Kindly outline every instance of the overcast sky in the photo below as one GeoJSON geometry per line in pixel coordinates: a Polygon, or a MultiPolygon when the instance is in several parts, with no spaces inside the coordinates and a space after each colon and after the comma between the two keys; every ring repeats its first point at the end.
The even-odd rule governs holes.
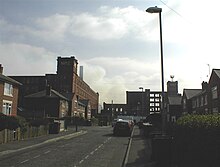
{"type": "Polygon", "coordinates": [[[89,84],[92,89],[100,94],[100,103],[104,102],[111,103],[112,99],[116,103],[125,103],[126,99],[126,91],[141,91],[139,87],[146,89],[156,90],[161,91],[160,45],[159,44],[159,18],[158,14],[151,14],[144,12],[148,7],[157,6],[163,9],[162,14],[163,37],[164,59],[164,71],[165,83],[170,80],[170,75],[175,75],[174,80],[179,82],[179,93],[182,93],[184,88],[195,88],[200,89],[202,81],[208,81],[209,77],[209,68],[220,68],[219,59],[220,20],[218,11],[220,4],[218,0],[203,1],[199,0],[166,0],[162,1],[158,0],[0,0],[0,62],[4,68],[4,75],[44,75],[50,73],[56,73],[57,57],[59,56],[68,57],[74,55],[78,61],[80,66],[84,66],[84,81],[89,84]]]}

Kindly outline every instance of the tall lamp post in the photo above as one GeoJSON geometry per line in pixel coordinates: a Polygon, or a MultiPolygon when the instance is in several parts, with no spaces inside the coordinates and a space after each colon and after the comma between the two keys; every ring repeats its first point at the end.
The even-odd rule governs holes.
{"type": "Polygon", "coordinates": [[[142,90],[141,99],[142,103],[141,101],[141,118],[143,118],[143,109],[144,111],[143,106],[144,104],[143,103],[144,99],[143,101],[143,87],[140,87],[138,88],[142,90]]]}
{"type": "Polygon", "coordinates": [[[159,17],[160,31],[160,43],[161,59],[161,74],[162,90],[162,104],[161,108],[162,122],[162,133],[164,136],[165,132],[165,121],[166,117],[165,119],[164,100],[164,76],[163,61],[163,51],[162,36],[162,23],[161,18],[162,8],[158,8],[157,6],[153,7],[149,7],[146,11],[146,12],[151,13],[159,13],[159,17]]]}

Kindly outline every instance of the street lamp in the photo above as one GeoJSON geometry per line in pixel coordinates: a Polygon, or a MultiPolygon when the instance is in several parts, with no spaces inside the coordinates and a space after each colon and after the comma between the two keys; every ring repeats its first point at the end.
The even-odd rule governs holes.
{"type": "Polygon", "coordinates": [[[163,51],[162,36],[162,23],[161,18],[162,8],[158,8],[157,6],[153,7],[149,7],[146,11],[146,12],[151,13],[159,13],[159,17],[160,31],[160,43],[161,59],[161,74],[162,90],[162,105],[161,109],[162,121],[162,133],[165,134],[165,114],[164,105],[165,107],[164,102],[164,77],[163,62],[163,51]]]}
{"type": "Polygon", "coordinates": [[[141,101],[142,101],[141,104],[141,118],[143,118],[143,104],[144,106],[143,101],[144,101],[143,98],[143,87],[140,87],[138,88],[142,90],[141,101]]]}

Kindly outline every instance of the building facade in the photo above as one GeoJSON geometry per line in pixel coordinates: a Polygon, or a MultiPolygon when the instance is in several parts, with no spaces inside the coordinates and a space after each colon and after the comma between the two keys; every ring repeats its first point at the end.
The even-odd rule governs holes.
{"type": "Polygon", "coordinates": [[[126,91],[126,99],[127,111],[127,115],[142,116],[147,116],[149,114],[150,100],[150,89],[146,89],[143,91],[126,91]]]}
{"type": "Polygon", "coordinates": [[[21,85],[22,84],[18,82],[11,78],[4,75],[3,74],[3,68],[1,64],[0,65],[0,112],[6,115],[12,116],[16,116],[17,115],[17,111],[18,97],[19,88],[21,85]]]}
{"type": "MultiPolygon", "coordinates": [[[[24,96],[25,96],[44,90],[47,85],[51,86],[53,90],[55,90],[61,94],[69,100],[69,110],[68,115],[71,116],[75,116],[82,112],[78,112],[80,100],[89,100],[89,102],[91,110],[91,115],[96,115],[98,111],[99,95],[98,93],[91,89],[89,85],[79,77],[77,73],[78,71],[78,63],[77,59],[74,58],[76,57],[58,57],[57,60],[57,70],[56,74],[45,74],[45,76],[10,76],[14,79],[22,83],[23,84],[21,93],[19,95],[20,101],[19,99],[19,104],[22,108],[24,105],[24,96]]],[[[82,109],[81,107],[80,110],[82,109]]]]}
{"type": "MultiPolygon", "coordinates": [[[[45,90],[29,95],[25,96],[25,100],[24,98],[25,104],[25,109],[27,110],[28,117],[33,119],[42,118],[62,118],[67,116],[68,114],[68,110],[69,104],[68,99],[56,91],[50,88],[52,87],[48,86],[47,86],[45,90]]],[[[27,116],[27,115],[25,116],[26,118],[27,116]]]]}
{"type": "Polygon", "coordinates": [[[208,83],[207,82],[203,82],[202,85],[202,90],[196,94],[191,98],[192,102],[192,106],[191,113],[200,114],[213,114],[220,113],[220,69],[213,69],[208,83]]]}

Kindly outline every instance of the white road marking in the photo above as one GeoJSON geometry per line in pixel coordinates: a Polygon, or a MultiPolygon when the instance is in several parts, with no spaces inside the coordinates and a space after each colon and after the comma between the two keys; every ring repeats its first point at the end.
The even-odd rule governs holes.
{"type": "Polygon", "coordinates": [[[19,163],[22,164],[29,161],[29,159],[27,159],[21,162],[19,163]]]}
{"type": "Polygon", "coordinates": [[[89,158],[89,155],[88,155],[84,158],[87,159],[89,158]]]}
{"type": "Polygon", "coordinates": [[[40,155],[37,155],[33,157],[34,159],[40,157],[40,155]]]}
{"type": "Polygon", "coordinates": [[[47,154],[51,151],[49,150],[45,152],[43,153],[46,154],[47,154]]]}
{"type": "Polygon", "coordinates": [[[84,160],[82,160],[78,163],[80,164],[84,162],[84,160]]]}
{"type": "MultiPolygon", "coordinates": [[[[89,152],[91,153],[83,158],[83,159],[79,161],[79,164],[83,163],[84,161],[88,159],[90,155],[92,155],[102,147],[105,145],[103,144],[105,144],[112,138],[110,137],[108,138],[104,141],[105,142],[101,144],[91,152],[89,152]]],[[[78,167],[76,165],[73,167],[78,167]]]]}

